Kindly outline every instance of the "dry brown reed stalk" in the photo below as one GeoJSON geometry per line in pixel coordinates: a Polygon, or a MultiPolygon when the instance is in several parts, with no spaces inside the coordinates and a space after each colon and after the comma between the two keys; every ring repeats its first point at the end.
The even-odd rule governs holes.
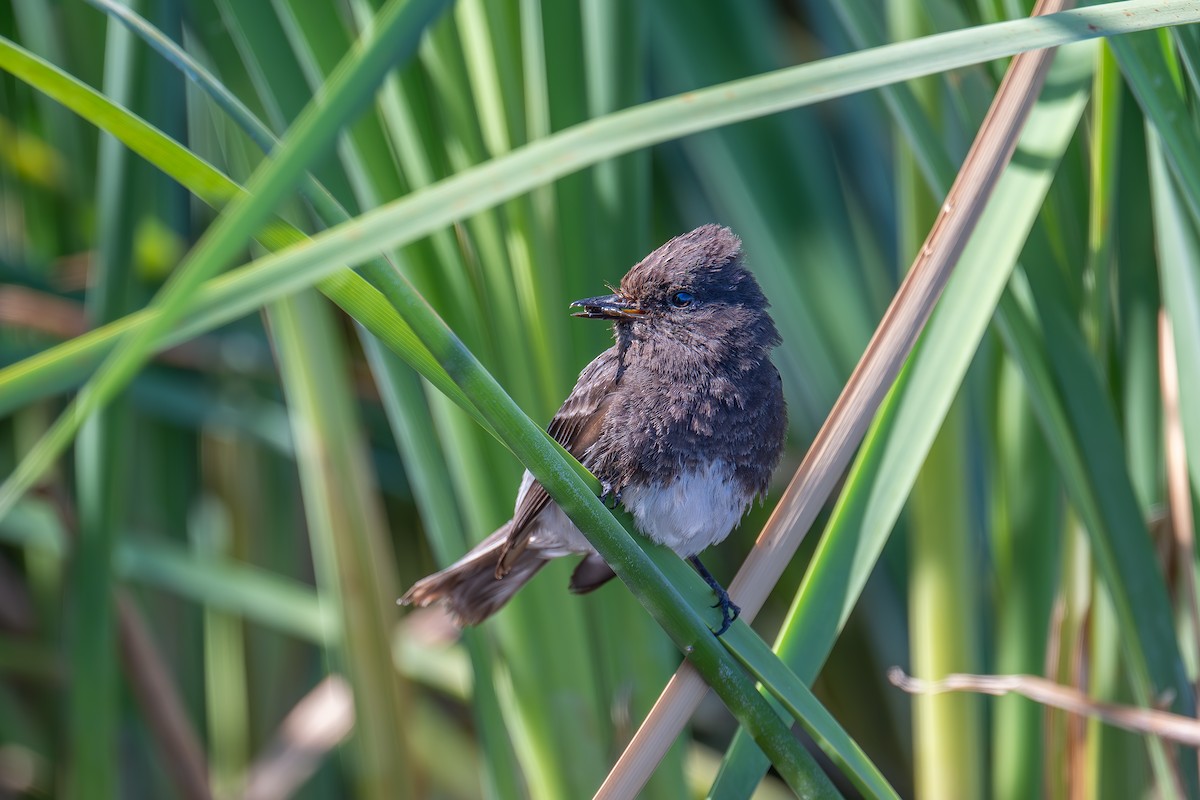
{"type": "Polygon", "coordinates": [[[939,680],[925,680],[909,676],[896,666],[888,671],[888,678],[895,686],[911,694],[934,694],[950,692],[968,692],[1000,696],[1016,694],[1043,705],[1085,717],[1096,719],[1131,732],[1155,736],[1195,748],[1200,746],[1200,720],[1165,711],[1096,701],[1075,687],[1061,685],[1039,676],[1027,675],[987,675],[951,674],[939,680]]]}
{"type": "MultiPolygon", "coordinates": [[[[1200,642],[1200,599],[1193,565],[1195,561],[1195,533],[1185,443],[1181,417],[1176,354],[1171,323],[1165,310],[1160,310],[1158,322],[1159,334],[1160,383],[1164,415],[1165,463],[1170,525],[1176,550],[1175,559],[1185,594],[1184,601],[1194,641],[1200,642]]],[[[1200,680],[1196,691],[1200,694],[1200,680]]]]}
{"type": "Polygon", "coordinates": [[[291,796],[313,774],[330,752],[350,735],[355,721],[353,697],[345,679],[338,675],[330,675],[324,679],[298,702],[284,720],[271,743],[247,771],[242,796],[243,800],[280,800],[291,796]]]}

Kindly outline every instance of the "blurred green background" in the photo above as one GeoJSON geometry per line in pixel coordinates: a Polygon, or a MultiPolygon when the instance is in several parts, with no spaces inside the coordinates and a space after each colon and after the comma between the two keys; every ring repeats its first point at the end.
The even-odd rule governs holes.
{"type": "MultiPolygon", "coordinates": [[[[681,658],[619,581],[581,598],[564,591],[572,564],[553,563],[495,619],[459,638],[438,614],[396,610],[394,597],[507,520],[522,466],[506,449],[364,328],[369,325],[307,289],[161,353],[111,406],[86,423],[71,453],[0,524],[0,795],[102,797],[230,797],[587,797],[598,787],[681,658]]],[[[1196,261],[1195,123],[1196,31],[1183,27],[1075,50],[1035,113],[1048,132],[1016,153],[1029,182],[998,196],[965,260],[1002,277],[990,298],[966,288],[946,302],[970,318],[932,334],[847,482],[839,512],[823,516],[754,625],[765,638],[793,630],[818,695],[904,797],[1130,797],[1171,788],[1160,744],[1011,698],[944,697],[916,703],[885,680],[891,664],[930,679],[952,672],[1040,674],[1107,701],[1146,703],[1196,679],[1197,614],[1190,520],[1200,469],[1200,261],[1196,261]],[[1181,380],[1185,472],[1176,514],[1170,515],[1161,378],[1170,371],[1181,380]],[[1170,312],[1177,356],[1160,370],[1160,312],[1170,312]],[[804,579],[825,523],[827,551],[804,579]],[[937,348],[958,338],[960,364],[937,348]]],[[[534,421],[545,423],[609,333],[568,317],[568,301],[599,293],[663,240],[709,221],[735,229],[785,340],[776,355],[790,408],[790,444],[771,496],[705,563],[727,584],[837,396],[920,245],[1006,66],[991,62],[688,136],[598,163],[386,254],[534,421]]],[[[213,219],[228,191],[172,178],[42,92],[54,79],[15,74],[13,51],[37,56],[124,107],[235,181],[245,182],[263,151],[198,84],[101,9],[78,1],[15,0],[0,7],[0,364],[0,475],[12,472],[87,373],[59,343],[142,308],[213,219]],[[39,352],[76,377],[56,378],[39,352]]],[[[746,2],[461,0],[440,17],[312,174],[352,217],[587,120],[651,100],[889,42],[1028,15],[1028,4],[1003,0],[746,2]]],[[[145,0],[129,4],[281,136],[377,13],[376,0],[145,0]]],[[[641,796],[704,796],[733,741],[715,796],[789,796],[757,763],[719,702],[710,696],[641,796]]],[[[277,211],[284,222],[311,233],[337,222],[299,195],[277,211]]],[[[1189,712],[1190,688],[1167,699],[1189,712]]]]}

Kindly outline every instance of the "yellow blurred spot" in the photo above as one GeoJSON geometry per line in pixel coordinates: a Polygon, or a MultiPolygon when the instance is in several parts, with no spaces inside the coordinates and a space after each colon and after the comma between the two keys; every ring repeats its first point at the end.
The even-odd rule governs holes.
{"type": "Polygon", "coordinates": [[[184,244],[181,238],[157,218],[152,216],[147,216],[140,221],[135,232],[133,252],[135,268],[140,278],[155,283],[165,278],[179,261],[184,251],[184,244]]]}
{"type": "Polygon", "coordinates": [[[0,161],[21,179],[29,183],[56,191],[64,190],[65,162],[61,154],[43,140],[30,132],[14,127],[7,118],[0,116],[0,161]]]}

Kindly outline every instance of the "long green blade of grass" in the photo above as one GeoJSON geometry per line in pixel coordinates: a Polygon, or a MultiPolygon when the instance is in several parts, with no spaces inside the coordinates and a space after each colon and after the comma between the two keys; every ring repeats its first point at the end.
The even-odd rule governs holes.
{"type": "MultiPolygon", "coordinates": [[[[87,670],[74,670],[70,679],[70,746],[76,757],[66,786],[72,797],[106,797],[116,789],[115,742],[94,732],[115,729],[117,714],[117,667],[115,601],[112,576],[112,558],[128,489],[127,448],[124,444],[131,432],[127,403],[118,401],[83,425],[76,457],[78,480],[78,556],[74,563],[72,606],[74,649],[87,670]]],[[[98,258],[86,304],[90,319],[101,325],[129,312],[132,278],[132,217],[135,212],[133,177],[129,156],[114,137],[103,136],[100,143],[97,206],[100,210],[98,258]]],[[[104,90],[118,102],[128,102],[134,94],[138,73],[131,34],[117,25],[107,31],[104,90]]]]}
{"type": "MultiPolygon", "coordinates": [[[[421,518],[431,532],[429,538],[437,551],[440,563],[448,564],[469,547],[455,503],[448,468],[435,439],[433,422],[419,381],[397,356],[389,352],[374,338],[364,334],[361,341],[380,387],[385,410],[389,414],[397,445],[407,464],[420,465],[412,473],[415,498],[421,511],[421,518]]],[[[474,674],[475,700],[474,707],[483,748],[489,755],[487,761],[497,796],[504,798],[521,797],[520,783],[515,766],[511,743],[507,735],[495,691],[487,641],[482,632],[469,628],[463,634],[474,674]]]]}
{"type": "MultiPolygon", "coordinates": [[[[968,410],[971,382],[964,380],[964,387],[947,411],[912,487],[905,530],[908,552],[908,593],[910,669],[914,675],[933,677],[955,672],[979,673],[981,615],[974,588],[972,552],[980,541],[972,524],[970,483],[968,410]]],[[[925,797],[977,797],[982,795],[983,734],[982,701],[967,695],[927,695],[913,698],[912,709],[914,795],[925,797]]],[[[904,147],[896,156],[897,220],[900,230],[899,253],[915,253],[929,227],[938,219],[943,193],[922,181],[916,148],[904,147]]],[[[949,139],[954,114],[940,92],[944,79],[930,78],[889,90],[891,96],[911,87],[925,119],[941,121],[943,129],[934,141],[949,139]]],[[[888,19],[891,39],[910,39],[940,22],[936,14],[928,21],[925,4],[908,0],[894,5],[888,19]]]]}
{"type": "Polygon", "coordinates": [[[1196,134],[1193,122],[1176,83],[1169,78],[1175,71],[1167,60],[1160,37],[1150,33],[1112,39],[1110,46],[1133,93],[1162,141],[1163,152],[1179,183],[1182,197],[1193,219],[1200,221],[1200,155],[1195,148],[1196,134]]]}
{"type": "MultiPolygon", "coordinates": [[[[1116,418],[1104,393],[1098,369],[1067,314],[1063,288],[1053,270],[1044,268],[1026,270],[1035,302],[1039,332],[1047,344],[1038,353],[1056,388],[1051,401],[1061,404],[1065,427],[1045,431],[1052,446],[1073,449],[1072,456],[1082,468],[1082,475],[1067,474],[1083,479],[1066,483],[1069,494],[1087,529],[1093,562],[1105,585],[1120,630],[1124,665],[1129,672],[1134,698],[1139,705],[1150,706],[1165,686],[1175,693],[1172,709],[1190,715],[1195,699],[1178,649],[1167,592],[1123,459],[1116,418]]],[[[1157,738],[1146,739],[1160,785],[1165,790],[1175,785],[1174,757],[1157,738]]],[[[1196,770],[1183,769],[1185,786],[1192,785],[1196,770]]],[[[1033,369],[1027,360],[1018,360],[1023,370],[1033,369]]]]}
{"type": "Polygon", "coordinates": [[[340,341],[333,317],[316,294],[305,293],[276,305],[268,312],[294,428],[309,531],[322,601],[339,607],[343,634],[337,659],[349,677],[355,700],[357,783],[364,797],[383,798],[416,796],[400,682],[392,662],[390,640],[392,598],[396,597],[394,573],[395,556],[387,542],[384,522],[365,457],[365,446],[345,380],[336,380],[347,373],[347,365],[338,348],[340,341]]]}
{"type": "MultiPolygon", "coordinates": [[[[1155,137],[1150,137],[1150,171],[1155,209],[1155,233],[1159,246],[1159,267],[1163,289],[1162,300],[1170,319],[1175,341],[1181,409],[1196,409],[1200,400],[1200,271],[1195,257],[1200,250],[1197,246],[1195,232],[1198,218],[1187,214],[1190,207],[1180,196],[1181,192],[1164,158],[1163,147],[1155,137]]],[[[1188,470],[1194,492],[1200,496],[1200,414],[1182,413],[1181,422],[1187,447],[1188,470]]]]}
{"type": "Polygon", "coordinates": [[[726,635],[727,645],[734,654],[783,705],[792,716],[798,720],[842,773],[864,796],[878,798],[898,798],[899,796],[879,770],[815,697],[805,683],[783,665],[762,640],[744,624],[734,626],[726,635]]]}
{"type": "MultiPolygon", "coordinates": [[[[965,392],[949,408],[913,489],[908,535],[911,576],[909,588],[911,668],[914,674],[936,678],[947,674],[980,671],[980,615],[973,573],[976,567],[973,549],[980,540],[974,533],[969,506],[968,434],[965,392]]],[[[983,795],[983,700],[969,695],[945,695],[914,698],[914,779],[919,796],[938,797],[966,797],[983,795]]]]}

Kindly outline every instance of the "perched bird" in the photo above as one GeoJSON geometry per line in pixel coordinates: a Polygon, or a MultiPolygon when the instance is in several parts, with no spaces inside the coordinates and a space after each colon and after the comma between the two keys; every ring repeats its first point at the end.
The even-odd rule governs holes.
{"type": "MultiPolygon", "coordinates": [[[[549,425],[547,432],[601,480],[606,498],[621,502],[644,535],[689,559],[713,589],[724,616],[718,636],[736,619],[738,609],[695,556],[728,536],[756,497],[763,495],[781,455],[787,422],[780,376],[770,359],[770,350],[781,342],[759,284],[742,263],[740,240],[727,228],[709,224],[668,241],[628,271],[614,294],[575,301],[579,317],[612,321],[615,343],[583,369],[576,384],[549,425]]],[[[421,606],[442,600],[460,624],[476,624],[494,613],[551,558],[584,554],[570,581],[570,591],[585,594],[614,577],[612,570],[527,470],[518,491],[513,518],[453,565],[416,583],[398,602],[421,606]]]]}

